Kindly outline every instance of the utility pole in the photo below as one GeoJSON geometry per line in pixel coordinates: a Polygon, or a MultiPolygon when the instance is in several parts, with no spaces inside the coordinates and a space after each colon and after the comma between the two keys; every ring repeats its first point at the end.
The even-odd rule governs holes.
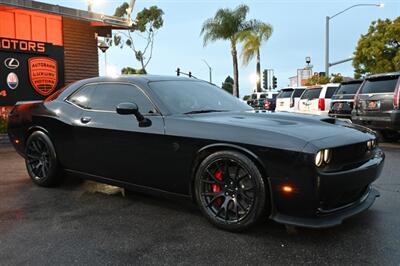
{"type": "Polygon", "coordinates": [[[209,69],[209,82],[212,83],[212,68],[211,67],[205,59],[202,59],[202,61],[206,64],[209,69]]]}

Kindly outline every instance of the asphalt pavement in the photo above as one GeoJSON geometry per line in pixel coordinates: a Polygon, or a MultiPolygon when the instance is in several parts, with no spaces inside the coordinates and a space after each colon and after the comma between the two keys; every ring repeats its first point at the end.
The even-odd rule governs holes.
{"type": "Polygon", "coordinates": [[[288,232],[283,225],[268,221],[246,232],[238,234],[222,231],[209,224],[196,207],[190,202],[179,200],[171,200],[132,193],[124,196],[117,190],[114,195],[105,194],[95,185],[71,177],[60,187],[51,189],[37,187],[28,179],[23,160],[8,146],[0,148],[0,265],[15,265],[19,264],[40,265],[126,265],[130,264],[139,265],[167,264],[172,265],[291,265],[308,264],[325,265],[400,265],[400,144],[383,144],[386,155],[386,163],[381,177],[374,185],[382,193],[370,210],[346,221],[343,225],[331,229],[315,230],[299,228],[294,232],[288,232]]]}

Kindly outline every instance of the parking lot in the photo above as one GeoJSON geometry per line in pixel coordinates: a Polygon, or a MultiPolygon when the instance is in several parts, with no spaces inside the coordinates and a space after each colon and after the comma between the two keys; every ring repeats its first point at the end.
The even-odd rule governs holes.
{"type": "Polygon", "coordinates": [[[223,231],[211,226],[192,203],[178,200],[169,200],[131,193],[124,197],[120,193],[109,195],[98,192],[86,183],[70,176],[61,187],[52,189],[41,188],[33,185],[27,175],[22,158],[17,155],[10,146],[0,146],[0,265],[30,264],[37,265],[95,264],[110,265],[138,264],[142,265],[157,264],[235,265],[274,264],[296,265],[301,264],[334,264],[338,265],[359,264],[384,265],[400,265],[400,144],[383,144],[387,160],[381,178],[373,185],[380,190],[381,196],[370,210],[346,221],[342,226],[323,230],[312,230],[300,228],[289,234],[284,226],[268,221],[245,233],[235,234],[223,231]]]}

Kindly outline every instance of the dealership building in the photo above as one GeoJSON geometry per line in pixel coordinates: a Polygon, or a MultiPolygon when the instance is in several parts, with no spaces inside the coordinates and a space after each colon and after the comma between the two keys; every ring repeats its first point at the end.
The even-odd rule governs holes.
{"type": "Polygon", "coordinates": [[[100,39],[111,37],[112,29],[129,30],[133,27],[127,20],[86,11],[29,0],[0,0],[0,107],[3,112],[18,101],[41,100],[68,84],[81,79],[99,76],[98,45],[100,39]]]}

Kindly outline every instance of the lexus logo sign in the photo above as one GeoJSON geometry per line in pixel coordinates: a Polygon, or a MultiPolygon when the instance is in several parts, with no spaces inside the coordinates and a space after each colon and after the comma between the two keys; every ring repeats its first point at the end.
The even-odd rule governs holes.
{"type": "Polygon", "coordinates": [[[18,60],[14,58],[7,58],[4,62],[5,66],[9,69],[14,69],[18,68],[20,64],[18,60]]]}

